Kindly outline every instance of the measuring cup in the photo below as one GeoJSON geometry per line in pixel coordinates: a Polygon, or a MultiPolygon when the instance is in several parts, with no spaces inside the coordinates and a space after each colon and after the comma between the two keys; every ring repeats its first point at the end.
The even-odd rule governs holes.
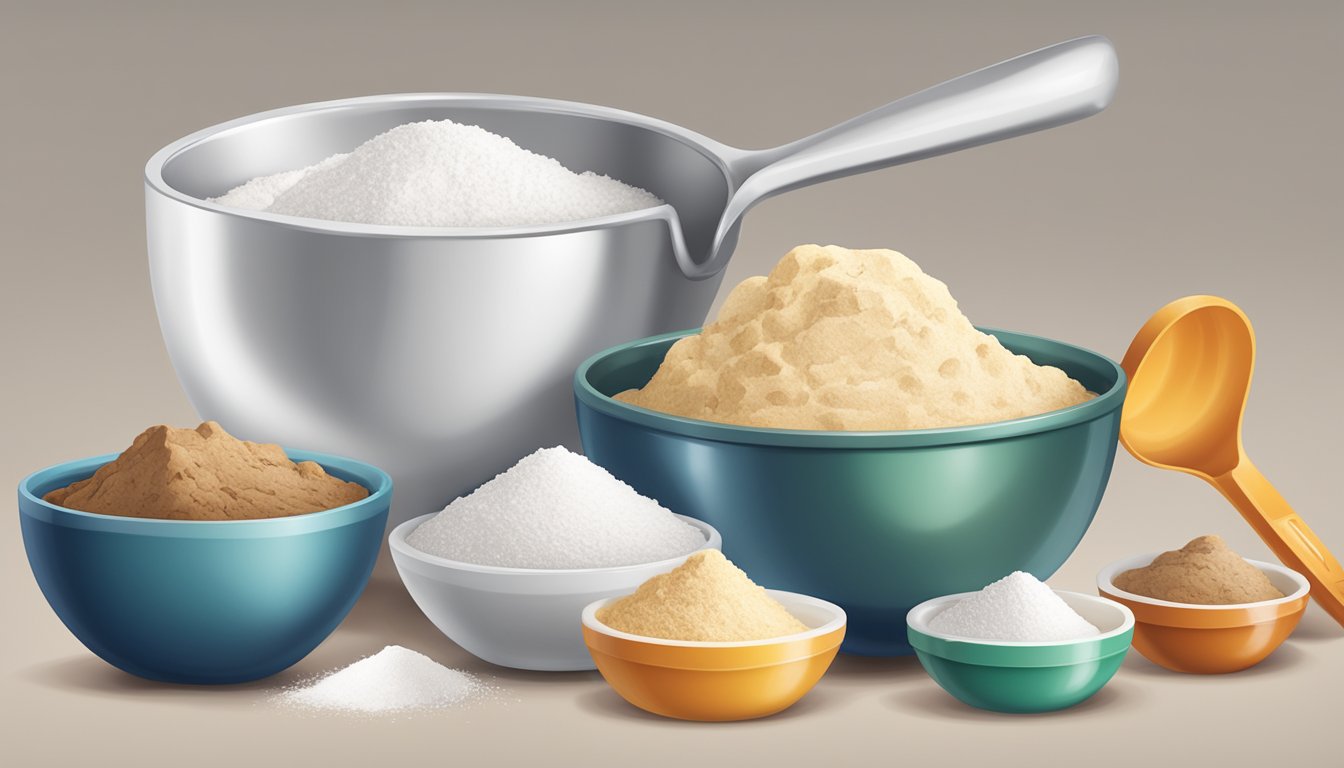
{"type": "Polygon", "coordinates": [[[1242,442],[1241,426],[1254,366],[1255,342],[1250,320],[1235,304],[1215,296],[1189,296],[1162,307],[1139,331],[1122,361],[1130,382],[1121,421],[1120,441],[1138,460],[1156,467],[1181,471],[1200,477],[1222,492],[1285,565],[1303,574],[1311,585],[1311,594],[1330,615],[1344,625],[1344,568],[1247,456],[1242,442]]]}
{"type": "Polygon", "coordinates": [[[1116,87],[1117,61],[1108,41],[1090,36],[1030,53],[907,97],[817,135],[771,150],[734,149],[676,125],[620,110],[546,99],[480,94],[402,94],[296,106],[233,120],[184,138],[156,152],[146,167],[147,242],[156,309],[174,369],[197,412],[242,437],[353,456],[388,470],[396,486],[392,524],[438,509],[542,445],[578,446],[570,379],[582,359],[623,341],[701,325],[716,293],[744,211],[771,194],[840,176],[951,151],[1075,120],[1104,108],[1116,87]],[[406,122],[450,119],[483,127],[575,170],[602,173],[649,190],[667,203],[642,211],[556,225],[470,229],[380,226],[318,220],[230,208],[206,200],[254,177],[303,167],[406,122]]]}

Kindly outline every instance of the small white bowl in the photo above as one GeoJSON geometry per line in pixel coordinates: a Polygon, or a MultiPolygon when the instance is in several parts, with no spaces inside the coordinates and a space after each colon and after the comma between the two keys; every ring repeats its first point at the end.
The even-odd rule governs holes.
{"type": "MultiPolygon", "coordinates": [[[[408,544],[405,538],[435,512],[400,523],[389,535],[389,544],[398,573],[418,607],[440,631],[467,651],[491,664],[520,669],[544,671],[594,670],[595,664],[584,643],[581,618],[585,607],[598,600],[629,594],[650,577],[671,571],[684,562],[690,554],[652,563],[590,569],[529,569],[473,564],[432,556],[408,544]]],[[[695,518],[677,516],[703,533],[706,539],[703,549],[722,549],[721,537],[713,527],[695,518]]]]}

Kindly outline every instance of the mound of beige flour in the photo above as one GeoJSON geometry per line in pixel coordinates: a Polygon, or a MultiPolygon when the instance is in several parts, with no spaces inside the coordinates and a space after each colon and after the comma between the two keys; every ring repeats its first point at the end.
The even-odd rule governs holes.
{"type": "Polygon", "coordinates": [[[615,399],[675,415],[752,427],[854,431],[938,428],[1014,419],[1075,405],[1095,396],[1056,367],[1041,366],[1004,348],[994,337],[977,331],[959,309],[944,283],[925,274],[915,262],[892,250],[851,250],[835,246],[804,245],[791,250],[766,277],[748,277],[729,294],[715,322],[672,346],[654,377],[643,389],[621,392],[615,399]]]}

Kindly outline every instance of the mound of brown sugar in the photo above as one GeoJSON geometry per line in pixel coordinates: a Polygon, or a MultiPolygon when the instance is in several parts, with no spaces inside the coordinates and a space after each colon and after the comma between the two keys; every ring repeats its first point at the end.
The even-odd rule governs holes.
{"type": "Polygon", "coordinates": [[[144,430],[118,458],[98,469],[93,476],[44,495],[46,501],[66,508],[95,513],[135,517],[192,520],[228,520],[284,517],[329,509],[363,499],[369,494],[365,487],[330,476],[318,464],[308,461],[296,463],[289,459],[279,445],[248,442],[233,437],[211,420],[193,429],[178,429],[160,425],[144,430]]]}
{"type": "Polygon", "coordinates": [[[767,277],[750,277],[731,291],[714,323],[672,345],[654,376],[643,389],[621,392],[615,399],[675,415],[743,426],[813,430],[900,430],[949,427],[1019,418],[1075,405],[1095,396],[1057,367],[1042,366],[1005,348],[994,336],[979,332],[963,314],[945,284],[924,273],[912,260],[892,250],[851,250],[835,246],[802,245],[787,253],[767,277]]]}
{"type": "Polygon", "coordinates": [[[1284,596],[1260,570],[1229,549],[1218,535],[1205,535],[1192,540],[1179,550],[1165,552],[1154,559],[1150,565],[1121,573],[1114,580],[1114,585],[1127,592],[1173,602],[1210,605],[1240,604],[1280,598],[1284,596]]]}
{"type": "Polygon", "coordinates": [[[609,604],[597,613],[596,618],[609,627],[635,635],[677,640],[704,641],[740,641],[766,639],[805,631],[809,629],[718,551],[710,549],[697,552],[671,572],[653,577],[641,584],[633,594],[609,604]]]}

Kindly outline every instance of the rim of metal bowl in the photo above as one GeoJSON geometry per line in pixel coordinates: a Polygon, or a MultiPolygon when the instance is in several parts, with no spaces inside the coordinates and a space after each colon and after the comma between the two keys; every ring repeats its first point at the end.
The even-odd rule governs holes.
{"type": "Polygon", "coordinates": [[[979,326],[978,330],[1011,341],[1054,346],[1077,357],[1090,359],[1113,374],[1114,382],[1106,391],[1085,402],[1065,408],[1011,420],[944,428],[889,431],[834,431],[779,429],[741,426],[677,416],[618,401],[596,389],[587,378],[594,367],[632,350],[699,333],[701,329],[683,330],[640,339],[607,349],[585,360],[576,371],[574,379],[575,394],[581,404],[602,414],[658,431],[709,441],[780,447],[860,449],[903,448],[976,443],[1042,433],[1092,421],[1119,409],[1123,403],[1128,380],[1120,364],[1105,356],[1085,348],[1041,336],[979,326]]]}
{"type": "Polygon", "coordinates": [[[477,228],[398,226],[331,221],[229,207],[183,193],[163,179],[163,167],[175,157],[201,142],[263,122],[283,119],[307,113],[365,110],[385,106],[423,102],[446,102],[590,118],[636,126],[673,139],[700,153],[729,178],[724,156],[740,151],[675,124],[630,111],[579,102],[503,94],[460,92],[423,92],[384,94],[301,104],[251,114],[198,130],[161,148],[151,156],[145,167],[145,182],[150,189],[175,201],[217,214],[272,223],[296,230],[355,237],[390,238],[496,239],[555,235],[587,231],[649,220],[666,220],[680,233],[677,211],[668,203],[635,211],[582,220],[530,226],[477,228]]]}

